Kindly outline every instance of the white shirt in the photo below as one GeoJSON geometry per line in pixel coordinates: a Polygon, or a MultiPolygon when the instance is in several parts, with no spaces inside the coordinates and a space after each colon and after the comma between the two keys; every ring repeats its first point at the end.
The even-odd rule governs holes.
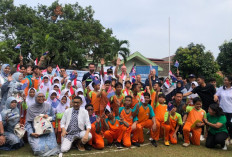
{"type": "Polygon", "coordinates": [[[0,123],[2,121],[2,117],[0,113],[0,123]]]}
{"type": "Polygon", "coordinates": [[[224,90],[223,87],[221,87],[217,90],[216,94],[219,98],[219,104],[221,108],[222,108],[224,112],[228,113],[232,113],[232,87],[224,90]]]}

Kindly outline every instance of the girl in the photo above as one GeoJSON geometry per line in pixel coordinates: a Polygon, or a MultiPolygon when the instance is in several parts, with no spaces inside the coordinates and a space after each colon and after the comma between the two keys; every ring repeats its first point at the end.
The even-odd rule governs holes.
{"type": "Polygon", "coordinates": [[[60,84],[56,83],[54,85],[53,83],[51,90],[55,90],[57,95],[57,99],[60,99],[61,90],[60,89],[60,84]]]}
{"type": "Polygon", "coordinates": [[[75,90],[74,89],[71,85],[71,80],[68,80],[66,83],[65,88],[63,89],[67,89],[69,92],[69,97],[75,94],[75,90]]]}
{"type": "Polygon", "coordinates": [[[51,88],[51,83],[48,76],[46,74],[43,78],[42,82],[39,87],[39,91],[43,92],[46,96],[47,99],[49,91],[51,88]]]}
{"type": "Polygon", "coordinates": [[[55,111],[57,107],[60,102],[58,98],[57,100],[57,95],[55,90],[53,90],[49,92],[49,96],[46,102],[44,103],[47,103],[51,105],[54,111],[55,111]]]}

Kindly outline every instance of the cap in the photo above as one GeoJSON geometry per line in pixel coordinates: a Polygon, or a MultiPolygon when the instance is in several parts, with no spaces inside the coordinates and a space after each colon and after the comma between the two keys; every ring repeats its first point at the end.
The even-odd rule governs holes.
{"type": "Polygon", "coordinates": [[[195,78],[195,75],[194,74],[190,74],[189,77],[190,78],[195,78]]]}

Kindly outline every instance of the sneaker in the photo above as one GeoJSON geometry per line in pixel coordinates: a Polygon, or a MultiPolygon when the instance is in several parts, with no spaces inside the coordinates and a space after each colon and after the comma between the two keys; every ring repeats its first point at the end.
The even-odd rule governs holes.
{"type": "Polygon", "coordinates": [[[169,146],[169,144],[170,146],[169,141],[165,141],[164,144],[165,146],[169,146]]]}
{"type": "Polygon", "coordinates": [[[115,144],[118,149],[122,149],[123,148],[121,144],[118,142],[115,143],[115,144]]]}
{"type": "Polygon", "coordinates": [[[155,140],[152,140],[151,143],[153,146],[157,147],[157,144],[155,140]]]}
{"type": "Polygon", "coordinates": [[[204,135],[201,135],[200,137],[200,141],[204,141],[205,140],[204,135]]]}
{"type": "Polygon", "coordinates": [[[228,137],[225,141],[225,145],[229,146],[230,145],[230,141],[228,137]]]}
{"type": "Polygon", "coordinates": [[[63,153],[59,153],[59,157],[63,157],[63,153]]]}
{"type": "Polygon", "coordinates": [[[138,147],[140,147],[140,143],[136,142],[132,142],[132,145],[138,147]]]}
{"type": "Polygon", "coordinates": [[[83,142],[78,142],[77,147],[79,151],[85,151],[85,148],[83,144],[81,143],[83,142]]]}
{"type": "Polygon", "coordinates": [[[113,144],[114,143],[109,143],[108,142],[107,147],[111,148],[113,144]]]}
{"type": "Polygon", "coordinates": [[[90,151],[92,147],[91,145],[87,144],[84,145],[85,150],[86,150],[90,151]]]}
{"type": "Polygon", "coordinates": [[[149,140],[150,141],[152,141],[154,139],[150,137],[149,140]]]}
{"type": "Polygon", "coordinates": [[[223,150],[227,150],[227,145],[225,143],[225,146],[221,149],[223,150]]]}
{"type": "Polygon", "coordinates": [[[191,144],[189,143],[184,143],[183,146],[185,147],[187,147],[191,144]]]}

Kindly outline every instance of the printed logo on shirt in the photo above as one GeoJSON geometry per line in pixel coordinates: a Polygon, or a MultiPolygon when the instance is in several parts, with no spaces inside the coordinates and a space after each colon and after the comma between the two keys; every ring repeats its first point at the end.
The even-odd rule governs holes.
{"type": "Polygon", "coordinates": [[[130,116],[131,119],[133,119],[133,116],[130,116]]]}
{"type": "Polygon", "coordinates": [[[116,124],[116,128],[117,127],[120,125],[116,124]]]}

